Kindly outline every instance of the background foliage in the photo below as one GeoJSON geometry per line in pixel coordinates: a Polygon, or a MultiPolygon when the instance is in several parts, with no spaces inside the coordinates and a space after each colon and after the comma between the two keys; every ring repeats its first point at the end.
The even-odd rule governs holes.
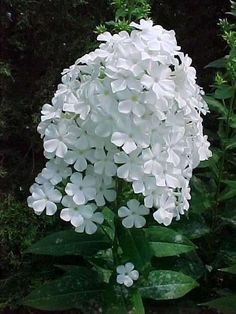
{"type": "MultiPolygon", "coordinates": [[[[49,277],[53,279],[59,270],[50,271],[50,266],[56,263],[58,259],[50,260],[46,257],[39,260],[23,254],[29,245],[54,230],[58,230],[58,223],[53,218],[35,217],[25,204],[25,200],[28,195],[28,188],[38,171],[42,166],[42,143],[36,131],[42,104],[50,100],[58,84],[61,70],[73,63],[77,58],[95,47],[96,26],[103,26],[108,21],[113,21],[116,7],[107,0],[90,1],[78,0],[34,0],[4,0],[1,5],[1,18],[2,30],[0,38],[1,51],[0,58],[1,91],[0,118],[0,227],[0,270],[2,274],[0,284],[0,306],[17,306],[19,299],[34,287],[36,287],[49,277]]],[[[151,4],[151,15],[155,22],[168,29],[175,29],[178,43],[182,46],[182,50],[191,56],[198,73],[198,82],[210,93],[214,71],[210,69],[203,69],[205,65],[227,53],[226,46],[219,36],[218,19],[223,18],[230,5],[227,0],[206,0],[199,6],[199,1],[153,0],[151,4]]],[[[206,301],[212,296],[217,295],[216,289],[223,289],[224,285],[230,288],[231,276],[224,277],[216,271],[211,272],[213,266],[217,267],[226,266],[235,260],[235,248],[220,247],[221,254],[216,254],[219,244],[217,237],[223,236],[227,239],[233,231],[231,227],[221,228],[202,240],[195,240],[200,249],[201,261],[196,253],[186,256],[182,254],[180,259],[162,258],[163,265],[172,265],[175,270],[186,268],[186,274],[194,275],[196,279],[201,278],[204,288],[189,296],[190,301],[196,303],[206,301]],[[212,266],[212,261],[216,256],[215,265],[212,266]],[[210,267],[206,273],[206,265],[210,267]]],[[[203,176],[207,178],[204,168],[193,180],[194,187],[192,208],[196,213],[211,207],[211,197],[199,198],[199,195],[210,195],[207,186],[208,180],[200,181],[203,176]]],[[[208,116],[206,123],[210,135],[216,131],[215,119],[218,114],[208,116]]],[[[199,238],[199,234],[194,237],[192,232],[193,226],[185,227],[189,220],[183,219],[185,233],[193,239],[199,238]]],[[[200,220],[199,224],[202,234],[207,233],[210,223],[205,225],[200,220]]],[[[219,138],[214,138],[214,146],[220,147],[219,138]]],[[[118,23],[117,29],[125,26],[118,23]]],[[[232,200],[228,207],[235,205],[232,200]]],[[[230,219],[226,214],[225,223],[230,219]]],[[[176,230],[182,226],[176,224],[176,230]]],[[[226,242],[227,246],[235,244],[226,242]]]]}

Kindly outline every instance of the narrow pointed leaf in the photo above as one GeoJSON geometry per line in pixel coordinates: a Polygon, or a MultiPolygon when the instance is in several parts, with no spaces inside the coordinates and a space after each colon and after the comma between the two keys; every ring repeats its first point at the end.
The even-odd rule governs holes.
{"type": "Polygon", "coordinates": [[[143,283],[139,290],[143,298],[148,298],[156,300],[162,300],[175,299],[179,298],[183,296],[194,288],[198,286],[198,284],[195,280],[188,276],[181,273],[167,270],[158,270],[150,272],[148,279],[145,284],[143,283]]]}
{"type": "Polygon", "coordinates": [[[203,97],[204,99],[207,103],[210,109],[224,116],[228,115],[227,114],[227,110],[221,102],[213,97],[208,95],[206,95],[203,97]]]}
{"type": "Polygon", "coordinates": [[[84,268],[79,272],[75,274],[74,270],[72,273],[68,273],[59,279],[46,283],[39,288],[30,293],[22,302],[25,305],[42,310],[49,310],[54,311],[59,310],[63,310],[75,308],[81,308],[82,304],[90,299],[100,297],[104,290],[104,286],[99,282],[98,282],[89,269],[84,268]]]}
{"type": "Polygon", "coordinates": [[[225,268],[220,269],[218,270],[225,272],[233,274],[236,274],[236,264],[233,265],[225,268]]]}
{"type": "Polygon", "coordinates": [[[131,302],[132,308],[130,313],[146,314],[145,313],[145,311],[142,299],[142,297],[139,291],[136,290],[131,293],[131,302]]]}
{"type": "Polygon", "coordinates": [[[200,305],[204,305],[222,312],[224,314],[235,314],[236,304],[236,294],[231,294],[233,295],[230,295],[216,299],[210,301],[202,304],[200,305]]]}
{"type": "Polygon", "coordinates": [[[145,230],[146,236],[154,256],[159,257],[173,256],[188,252],[193,250],[197,247],[193,243],[180,233],[173,230],[169,228],[158,226],[154,226],[156,227],[151,227],[145,230]]]}
{"type": "Polygon", "coordinates": [[[232,86],[226,85],[222,85],[220,86],[215,90],[214,97],[218,99],[228,99],[232,97],[234,93],[234,90],[232,86]]]}
{"type": "Polygon", "coordinates": [[[225,68],[226,66],[226,58],[224,57],[222,58],[220,58],[215,60],[211,62],[207,65],[206,64],[205,68],[225,68]]]}
{"type": "Polygon", "coordinates": [[[77,233],[72,230],[65,230],[67,231],[62,231],[54,233],[44,238],[31,246],[27,251],[29,253],[48,255],[58,256],[71,255],[92,255],[100,250],[108,249],[110,245],[108,238],[104,234],[97,232],[96,234],[90,235],[77,233]]]}
{"type": "Polygon", "coordinates": [[[151,251],[146,238],[145,235],[144,231],[139,229],[134,230],[134,229],[128,230],[130,229],[125,229],[122,225],[118,233],[119,241],[121,247],[125,258],[132,261],[137,268],[143,268],[149,264],[151,257],[151,251]]]}
{"type": "Polygon", "coordinates": [[[196,239],[201,237],[207,234],[210,230],[205,221],[202,215],[201,215],[194,213],[189,213],[188,218],[185,214],[185,216],[181,218],[181,220],[173,222],[171,226],[174,230],[185,236],[189,239],[196,239]]]}

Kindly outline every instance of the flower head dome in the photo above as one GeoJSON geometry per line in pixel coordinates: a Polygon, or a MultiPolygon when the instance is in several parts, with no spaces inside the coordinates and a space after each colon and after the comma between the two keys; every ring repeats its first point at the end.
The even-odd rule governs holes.
{"type": "Polygon", "coordinates": [[[202,117],[209,110],[202,97],[203,92],[196,82],[196,73],[188,56],[183,54],[177,44],[174,31],[167,31],[158,25],[154,26],[151,20],[141,20],[139,24],[135,23],[130,24],[134,29],[130,33],[123,31],[113,35],[107,32],[98,36],[98,40],[102,42],[98,49],[85,55],[77,60],[74,65],[62,72],[62,82],[58,87],[51,104],[44,105],[38,130],[43,138],[45,155],[50,160],[31,189],[32,195],[29,199],[29,205],[38,213],[52,203],[61,202],[64,207],[61,218],[74,223],[75,217],[77,230],[91,233],[96,231],[96,224],[102,223],[103,219],[100,213],[98,220],[94,218],[99,207],[114,200],[116,196],[114,179],[117,176],[130,183],[135,193],[143,195],[146,208],[152,208],[154,220],[168,226],[173,218],[177,218],[188,209],[190,196],[189,182],[193,170],[199,162],[211,156],[207,139],[203,134],[202,117]],[[92,217],[93,228],[86,228],[88,221],[92,217]],[[43,192],[48,185],[54,194],[43,192]],[[90,209],[86,217],[86,208],[90,209]],[[41,193],[44,205],[40,200],[41,193]],[[55,194],[59,188],[61,193],[55,194]]]}

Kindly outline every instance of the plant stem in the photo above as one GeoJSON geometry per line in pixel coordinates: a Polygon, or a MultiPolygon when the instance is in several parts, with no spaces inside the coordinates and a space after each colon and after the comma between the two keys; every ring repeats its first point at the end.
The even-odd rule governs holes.
{"type": "Polygon", "coordinates": [[[120,207],[120,196],[122,192],[122,186],[120,181],[117,177],[116,184],[116,193],[117,193],[115,210],[114,215],[115,215],[114,220],[114,229],[115,227],[114,233],[114,237],[112,249],[114,264],[117,265],[118,265],[119,261],[118,252],[119,243],[118,242],[118,237],[117,233],[119,221],[117,216],[118,210],[120,207]]]}
{"type": "MultiPolygon", "coordinates": [[[[230,120],[231,114],[232,114],[235,97],[235,93],[234,93],[230,100],[229,108],[227,113],[226,122],[225,133],[225,137],[222,147],[223,145],[223,151],[219,169],[219,173],[216,192],[215,198],[216,202],[214,209],[213,221],[212,225],[213,229],[216,225],[217,215],[217,211],[219,204],[219,197],[221,189],[221,184],[223,176],[224,170],[226,153],[227,141],[229,137],[230,125],[229,126],[230,120]]],[[[226,107],[224,99],[223,98],[223,103],[225,107],[226,107]]],[[[236,88],[235,86],[234,90],[236,88]]]]}

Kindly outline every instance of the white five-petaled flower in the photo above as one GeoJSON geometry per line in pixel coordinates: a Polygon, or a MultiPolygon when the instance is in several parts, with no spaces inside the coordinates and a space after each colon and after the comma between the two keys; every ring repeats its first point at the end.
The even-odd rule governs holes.
{"type": "Polygon", "coordinates": [[[65,179],[71,175],[72,173],[72,171],[70,167],[66,164],[64,160],[59,158],[56,158],[51,160],[46,163],[46,169],[45,167],[42,171],[42,177],[48,180],[54,185],[58,184],[59,183],[64,179],[65,179]]]}
{"type": "Polygon", "coordinates": [[[133,199],[127,202],[127,208],[126,206],[122,206],[118,211],[118,217],[123,218],[122,221],[122,225],[126,228],[131,228],[133,227],[138,228],[142,228],[146,223],[146,219],[142,216],[150,214],[149,213],[149,209],[144,206],[145,205],[140,205],[139,201],[133,199]]]}
{"type": "Polygon", "coordinates": [[[131,263],[129,262],[124,265],[120,265],[116,268],[117,274],[117,278],[116,280],[118,284],[122,284],[126,286],[126,287],[130,287],[132,286],[134,281],[136,281],[139,277],[139,273],[138,271],[134,269],[134,265],[131,263]]]}
{"type": "Polygon", "coordinates": [[[103,223],[104,219],[104,217],[102,213],[100,212],[95,212],[97,208],[98,207],[94,204],[87,204],[89,205],[84,205],[80,206],[80,214],[82,215],[83,219],[83,223],[77,226],[75,229],[76,232],[84,232],[88,234],[92,234],[96,232],[98,227],[97,225],[99,225],[103,223]]]}
{"type": "Polygon", "coordinates": [[[61,158],[62,158],[66,155],[68,148],[68,146],[73,146],[73,145],[76,141],[76,137],[77,127],[69,121],[67,120],[61,120],[57,125],[53,124],[50,124],[45,131],[45,133],[44,148],[47,153],[52,153],[57,156],[61,158]]]}
{"type": "Polygon", "coordinates": [[[62,202],[61,202],[64,207],[61,211],[60,214],[60,218],[65,221],[70,221],[73,226],[76,227],[83,224],[84,220],[83,215],[82,217],[80,209],[78,205],[74,203],[72,197],[66,195],[66,196],[63,197],[62,202]]]}
{"type": "Polygon", "coordinates": [[[70,178],[71,183],[68,183],[65,188],[65,191],[68,195],[73,197],[73,201],[78,205],[82,205],[86,203],[87,201],[92,200],[93,200],[96,194],[95,181],[96,183],[95,178],[90,175],[88,175],[83,178],[82,174],[78,173],[73,173],[71,177],[70,178]]]}
{"type": "Polygon", "coordinates": [[[52,216],[50,215],[54,215],[57,210],[57,205],[55,204],[60,202],[62,197],[61,193],[57,190],[55,189],[53,185],[49,183],[44,183],[46,184],[40,185],[36,184],[32,186],[32,196],[28,196],[28,205],[34,209],[35,213],[39,215],[46,209],[46,214],[52,216]]]}

